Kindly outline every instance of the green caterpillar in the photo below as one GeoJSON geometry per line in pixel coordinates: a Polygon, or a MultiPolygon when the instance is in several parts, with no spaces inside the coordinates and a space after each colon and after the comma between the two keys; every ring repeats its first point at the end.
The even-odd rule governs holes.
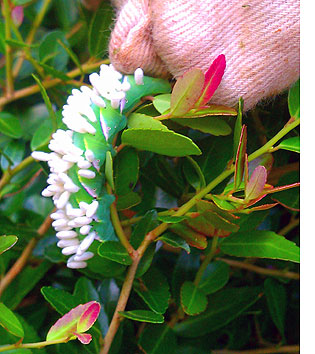
{"type": "Polygon", "coordinates": [[[99,74],[94,73],[89,76],[93,89],[83,85],[80,90],[74,89],[67,100],[67,104],[63,108],[63,123],[69,128],[66,130],[58,129],[53,135],[48,147],[53,152],[49,153],[35,151],[31,154],[35,160],[47,161],[51,172],[47,180],[48,186],[41,192],[44,197],[52,197],[57,210],[50,215],[53,220],[52,225],[56,231],[56,235],[59,239],[58,247],[62,248],[62,254],[71,256],[66,263],[69,268],[83,268],[87,266],[86,260],[92,258],[94,254],[87,251],[95,239],[102,241],[113,239],[115,235],[110,219],[109,207],[115,198],[107,193],[105,187],[105,165],[114,157],[115,153],[112,143],[117,133],[126,127],[127,121],[125,113],[132,109],[140,100],[144,96],[170,92],[171,88],[168,82],[164,80],[144,76],[142,71],[139,67],[133,75],[123,75],[115,70],[112,65],[101,65],[99,74]]]}

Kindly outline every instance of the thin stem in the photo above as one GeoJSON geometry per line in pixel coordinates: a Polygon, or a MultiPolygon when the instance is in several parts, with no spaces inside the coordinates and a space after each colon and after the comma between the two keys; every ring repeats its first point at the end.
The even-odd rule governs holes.
{"type": "Polygon", "coordinates": [[[120,317],[119,312],[124,311],[132,288],[133,283],[136,273],[138,265],[140,261],[141,257],[136,257],[130,267],[129,267],[120,295],[113,317],[107,333],[104,339],[104,345],[100,353],[101,354],[106,354],[109,352],[112,342],[119,327],[120,323],[120,317]]]}
{"type": "Polygon", "coordinates": [[[282,277],[291,279],[298,280],[300,279],[300,275],[297,273],[292,272],[284,270],[272,269],[265,268],[261,267],[251,264],[235,260],[223,258],[215,258],[224,262],[233,267],[243,269],[257,273],[263,275],[269,276],[282,277]]]}
{"type": "MultiPolygon", "coordinates": [[[[110,205],[110,208],[111,220],[116,233],[121,243],[126,249],[131,257],[133,257],[135,252],[134,248],[133,248],[128,239],[122,227],[117,210],[115,202],[110,205]]],[[[112,191],[109,185],[107,183],[106,189],[107,187],[107,192],[112,195],[112,191]]]]}
{"type": "MultiPolygon", "coordinates": [[[[0,298],[4,291],[13,280],[19,274],[26,264],[33,250],[37,243],[37,238],[33,237],[29,242],[27,246],[24,249],[22,253],[15,263],[1,280],[0,283],[0,298]]],[[[50,226],[52,221],[49,215],[46,218],[37,231],[38,236],[44,236],[44,235],[48,230],[50,226]]]]}
{"type": "MultiPolygon", "coordinates": [[[[5,42],[5,52],[6,66],[5,64],[6,70],[6,96],[10,98],[13,94],[14,90],[14,85],[12,67],[12,50],[9,44],[5,42]]],[[[7,40],[11,39],[11,33],[10,22],[11,14],[10,7],[8,1],[9,0],[4,0],[3,3],[3,15],[5,19],[5,39],[7,40]]]]}
{"type": "Polygon", "coordinates": [[[202,276],[208,265],[212,260],[215,254],[217,249],[218,241],[219,237],[218,236],[214,236],[212,241],[211,248],[208,254],[207,253],[203,261],[196,274],[194,282],[195,286],[198,286],[202,278],[202,276]]]}
{"type": "MultiPolygon", "coordinates": [[[[43,5],[34,20],[31,28],[26,39],[26,44],[31,45],[34,39],[37,30],[41,24],[49,6],[51,2],[51,0],[44,0],[43,5]]],[[[21,68],[25,58],[23,55],[22,57],[20,57],[15,66],[14,71],[14,76],[15,78],[18,74],[21,68]]]]}
{"type": "MultiPolygon", "coordinates": [[[[6,170],[3,174],[0,181],[0,192],[4,187],[4,186],[8,184],[12,178],[14,176],[32,163],[34,160],[32,156],[28,156],[28,157],[24,159],[21,163],[11,170],[6,170]]],[[[1,199],[1,195],[0,193],[0,197],[1,199]]]]}
{"type": "Polygon", "coordinates": [[[259,149],[255,151],[255,152],[248,156],[248,161],[252,161],[253,160],[259,156],[267,152],[282,138],[289,132],[300,124],[300,118],[296,119],[291,118],[287,124],[270,140],[264,145],[259,149]]]}
{"type": "Polygon", "coordinates": [[[41,348],[46,346],[51,345],[62,343],[66,343],[68,341],[64,339],[57,339],[59,340],[45,341],[34,343],[21,343],[6,345],[0,347],[0,352],[2,352],[10,350],[15,350],[19,348],[41,348]]]}
{"type": "Polygon", "coordinates": [[[288,346],[277,347],[273,346],[274,347],[256,349],[240,351],[230,350],[213,350],[212,353],[215,354],[263,354],[284,353],[299,353],[300,349],[301,348],[297,345],[291,345],[293,346],[288,345],[288,346]]]}

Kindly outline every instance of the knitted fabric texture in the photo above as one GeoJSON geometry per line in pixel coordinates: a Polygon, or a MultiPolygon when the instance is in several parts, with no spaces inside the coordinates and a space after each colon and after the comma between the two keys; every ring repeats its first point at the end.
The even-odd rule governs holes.
{"type": "Polygon", "coordinates": [[[234,106],[240,97],[243,96],[245,110],[252,108],[262,99],[279,93],[296,81],[299,76],[300,7],[299,0],[249,0],[245,2],[237,0],[205,0],[201,1],[191,0],[116,0],[117,8],[117,18],[109,46],[110,59],[117,70],[131,74],[137,67],[141,67],[148,75],[167,77],[168,73],[177,78],[192,67],[197,67],[205,71],[218,55],[225,54],[227,65],[223,80],[210,102],[234,106]]]}

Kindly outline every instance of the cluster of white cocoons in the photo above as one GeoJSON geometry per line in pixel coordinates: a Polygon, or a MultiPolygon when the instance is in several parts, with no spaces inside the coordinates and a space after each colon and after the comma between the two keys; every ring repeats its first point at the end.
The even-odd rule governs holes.
{"type": "MultiPolygon", "coordinates": [[[[85,268],[87,265],[86,261],[95,255],[87,250],[95,239],[99,239],[97,234],[92,228],[91,222],[97,220],[96,215],[99,204],[97,200],[97,195],[92,195],[94,199],[90,204],[83,202],[79,202],[79,208],[74,208],[69,201],[71,194],[79,191],[79,188],[66,173],[75,163],[78,168],[78,174],[82,177],[89,179],[94,179],[96,175],[95,169],[99,170],[98,161],[91,150],[83,150],[74,145],[72,137],[74,132],[91,134],[93,135],[97,132],[91,123],[98,121],[92,108],[92,103],[100,107],[107,107],[104,98],[110,101],[111,106],[115,109],[123,106],[125,102],[125,94],[130,88],[127,78],[114,69],[112,65],[101,65],[99,74],[94,73],[89,76],[93,89],[83,85],[80,90],[74,89],[67,100],[67,104],[63,108],[63,121],[69,130],[58,129],[53,135],[48,147],[52,152],[48,153],[35,151],[31,154],[34,159],[47,162],[51,170],[47,180],[48,185],[42,192],[43,197],[52,197],[56,210],[50,215],[53,220],[52,225],[56,231],[56,235],[59,240],[57,246],[61,248],[64,255],[71,256],[66,263],[68,267],[74,269],[85,268]]],[[[135,71],[135,81],[137,85],[143,84],[143,72],[140,68],[135,71]]]]}

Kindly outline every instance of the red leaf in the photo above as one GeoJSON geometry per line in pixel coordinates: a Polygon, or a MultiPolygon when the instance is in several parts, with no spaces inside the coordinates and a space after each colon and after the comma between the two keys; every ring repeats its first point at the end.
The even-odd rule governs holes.
{"type": "Polygon", "coordinates": [[[196,106],[200,106],[205,104],[210,100],[220,83],[226,67],[226,63],[225,56],[222,54],[215,59],[205,74],[205,82],[203,87],[203,91],[196,105],[196,106]]]}

